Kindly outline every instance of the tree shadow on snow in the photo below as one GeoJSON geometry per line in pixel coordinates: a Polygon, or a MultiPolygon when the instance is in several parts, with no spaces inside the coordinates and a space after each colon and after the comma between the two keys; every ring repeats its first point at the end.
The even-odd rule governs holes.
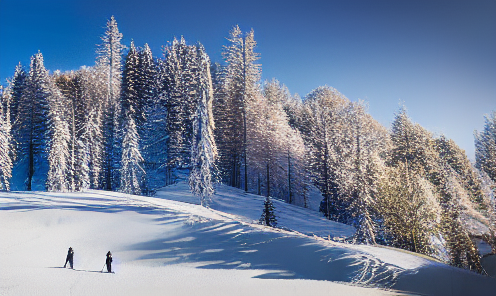
{"type": "Polygon", "coordinates": [[[236,222],[226,222],[212,221],[204,223],[194,223],[189,225],[183,221],[174,221],[175,231],[170,231],[166,237],[132,245],[127,250],[149,251],[149,253],[141,256],[136,260],[158,260],[166,264],[189,263],[199,263],[199,268],[208,269],[252,269],[264,271],[264,273],[255,277],[266,279],[303,279],[337,281],[384,287],[391,286],[400,270],[394,266],[386,264],[370,256],[338,247],[320,245],[313,239],[254,229],[236,222]]]}

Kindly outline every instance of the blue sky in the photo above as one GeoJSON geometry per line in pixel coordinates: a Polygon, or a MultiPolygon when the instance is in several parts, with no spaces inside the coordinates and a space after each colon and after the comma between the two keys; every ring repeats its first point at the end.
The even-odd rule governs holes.
{"type": "Polygon", "coordinates": [[[454,140],[474,159],[473,131],[483,129],[484,115],[496,109],[496,0],[471,1],[429,0],[403,1],[399,0],[283,1],[260,0],[248,1],[218,0],[207,1],[97,0],[74,1],[58,0],[0,0],[0,78],[3,84],[6,78],[12,76],[15,66],[20,61],[28,67],[30,56],[39,50],[43,53],[48,70],[72,70],[84,65],[94,65],[96,45],[109,17],[114,14],[127,45],[133,39],[137,45],[149,44],[155,56],[161,56],[161,46],[174,37],[183,35],[189,43],[202,42],[213,61],[221,61],[221,51],[232,26],[238,24],[244,32],[254,28],[261,60],[264,79],[276,78],[288,86],[291,92],[304,96],[319,85],[331,85],[353,101],[360,99],[368,101],[370,113],[385,126],[389,126],[400,103],[405,104],[413,120],[438,135],[443,134],[454,140]]]}

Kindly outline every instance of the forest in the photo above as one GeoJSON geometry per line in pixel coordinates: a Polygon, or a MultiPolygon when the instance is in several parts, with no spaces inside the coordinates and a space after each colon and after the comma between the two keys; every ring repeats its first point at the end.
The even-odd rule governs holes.
{"type": "Polygon", "coordinates": [[[185,180],[204,206],[208,206],[216,181],[256,194],[278,199],[306,208],[312,196],[319,196],[321,213],[328,219],[354,226],[357,231],[348,243],[387,245],[434,257],[451,265],[483,273],[476,241],[483,240],[496,251],[495,199],[496,185],[496,110],[487,115],[484,129],[474,134],[477,160],[473,164],[455,142],[443,136],[436,136],[411,120],[405,107],[399,108],[390,128],[383,127],[369,113],[364,101],[352,102],[337,90],[328,86],[318,87],[303,98],[293,94],[278,80],[262,81],[254,31],[243,32],[237,25],[230,30],[223,52],[224,63],[212,63],[202,44],[188,44],[184,38],[175,39],[164,47],[158,58],[153,55],[149,46],[124,45],[115,18],[111,17],[102,35],[94,67],[84,66],[75,71],[50,73],[45,67],[42,52],[34,54],[28,69],[19,63],[9,83],[1,88],[0,121],[0,190],[24,191],[39,190],[68,192],[96,189],[151,196],[159,188],[185,180]]]}

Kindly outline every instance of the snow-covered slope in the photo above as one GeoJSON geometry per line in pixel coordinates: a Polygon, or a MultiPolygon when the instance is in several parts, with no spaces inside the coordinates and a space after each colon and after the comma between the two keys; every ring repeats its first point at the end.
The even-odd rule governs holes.
{"type": "Polygon", "coordinates": [[[186,185],[182,183],[165,188],[153,198],[100,191],[80,193],[16,192],[0,194],[0,295],[262,295],[382,295],[397,294],[397,290],[430,295],[493,295],[496,290],[496,283],[494,279],[450,267],[409,253],[387,248],[351,245],[327,240],[321,237],[347,237],[354,232],[349,226],[327,221],[314,212],[275,201],[279,225],[284,229],[270,229],[256,224],[261,214],[263,198],[220,185],[209,209],[197,205],[197,199],[189,193],[186,185]],[[115,274],[100,273],[105,262],[105,253],[110,250],[113,254],[115,274]],[[74,270],[62,269],[69,245],[75,249],[74,270]]]}

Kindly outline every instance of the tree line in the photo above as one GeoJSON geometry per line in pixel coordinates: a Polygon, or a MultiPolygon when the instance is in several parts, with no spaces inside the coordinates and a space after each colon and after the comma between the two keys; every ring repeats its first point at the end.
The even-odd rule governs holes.
{"type": "Polygon", "coordinates": [[[475,134],[476,163],[472,164],[457,144],[443,136],[436,137],[409,118],[405,108],[398,110],[390,129],[383,127],[367,113],[367,105],[363,101],[352,102],[332,87],[324,86],[315,89],[303,99],[276,80],[261,82],[261,71],[253,30],[244,33],[237,25],[231,30],[223,51],[224,64],[212,63],[201,43],[190,45],[181,37],[164,46],[162,57],[154,57],[148,45],[137,47],[132,41],[129,48],[122,44],[116,20],[112,17],[108,22],[97,52],[98,57],[94,66],[63,73],[57,71],[52,74],[44,67],[43,55],[39,52],[32,57],[28,72],[19,64],[7,86],[2,90],[0,146],[0,186],[4,190],[82,191],[88,189],[114,190],[132,194],[152,195],[158,188],[186,179],[192,191],[199,196],[203,205],[207,205],[214,190],[213,183],[220,182],[256,194],[278,198],[306,208],[316,191],[320,196],[320,211],[329,219],[355,226],[357,230],[351,241],[355,243],[384,244],[436,257],[455,266],[483,272],[475,239],[477,235],[496,248],[494,198],[496,175],[496,114],[487,117],[484,131],[475,134]]]}

